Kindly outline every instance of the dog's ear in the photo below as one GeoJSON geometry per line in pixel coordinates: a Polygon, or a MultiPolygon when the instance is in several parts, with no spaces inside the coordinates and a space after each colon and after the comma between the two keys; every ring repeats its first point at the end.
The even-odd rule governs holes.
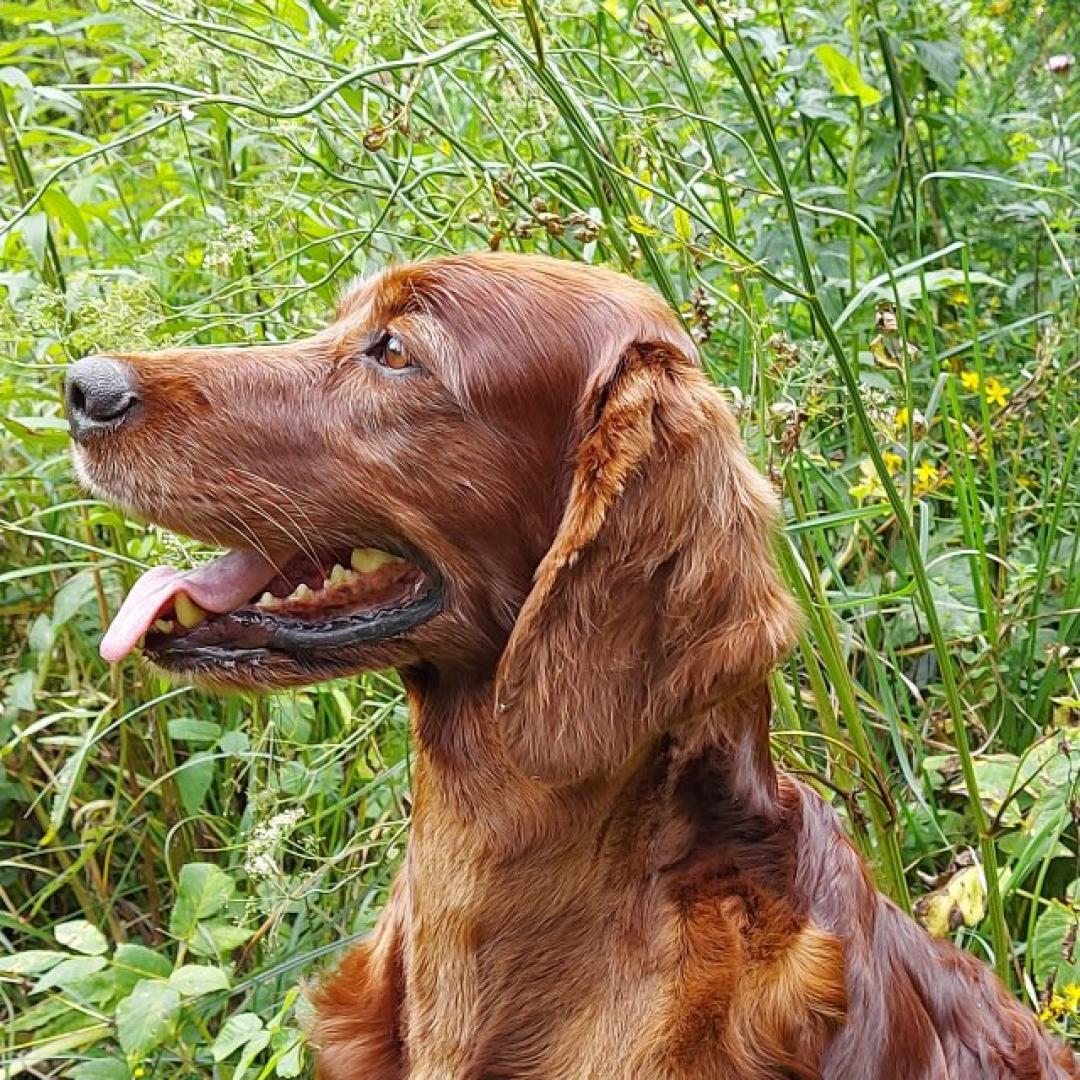
{"type": "Polygon", "coordinates": [[[777,576],[769,547],[776,502],[766,481],[749,463],[729,409],[696,365],[667,343],[644,343],[626,349],[606,383],[592,390],[568,502],[553,544],[540,565],[500,663],[496,681],[496,716],[511,760],[527,774],[555,782],[579,780],[618,769],[643,742],[716,703],[762,682],[794,640],[798,622],[795,606],[777,576]]]}

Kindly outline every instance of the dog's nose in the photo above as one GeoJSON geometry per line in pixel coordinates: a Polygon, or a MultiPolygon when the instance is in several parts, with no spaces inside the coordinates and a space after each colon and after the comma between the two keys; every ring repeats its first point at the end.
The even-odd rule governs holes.
{"type": "Polygon", "coordinates": [[[114,431],[129,420],[138,401],[136,374],[131,367],[109,356],[92,356],[80,360],[69,367],[65,380],[65,401],[70,430],[76,441],[83,441],[86,437],[114,431]]]}

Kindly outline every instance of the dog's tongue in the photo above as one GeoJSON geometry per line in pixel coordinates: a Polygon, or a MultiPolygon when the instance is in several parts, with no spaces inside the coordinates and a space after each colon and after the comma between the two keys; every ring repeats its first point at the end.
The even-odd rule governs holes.
{"type": "Polygon", "coordinates": [[[105,660],[115,664],[127,656],[151,627],[162,611],[177,594],[184,592],[198,605],[213,613],[224,614],[245,603],[271,581],[278,571],[276,566],[263,556],[251,550],[235,550],[195,569],[182,571],[166,566],[156,567],[143,575],[135,584],[108,628],[100,646],[100,653],[105,660]]]}

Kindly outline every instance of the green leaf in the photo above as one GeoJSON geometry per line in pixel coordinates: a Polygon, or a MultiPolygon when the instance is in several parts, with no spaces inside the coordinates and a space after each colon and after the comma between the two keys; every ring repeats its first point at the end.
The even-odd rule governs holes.
{"type": "Polygon", "coordinates": [[[129,1060],[139,1060],[166,1040],[172,1032],[180,1007],[180,993],[164,982],[144,980],[136,984],[131,993],[120,1001],[116,1008],[117,1036],[121,1046],[129,1060]]]}
{"type": "Polygon", "coordinates": [[[212,1047],[212,1055],[215,1062],[220,1062],[263,1032],[263,1021],[254,1013],[246,1012],[230,1016],[222,1027],[219,1034],[212,1047]]]}
{"type": "Polygon", "coordinates": [[[323,21],[334,30],[339,30],[343,23],[343,19],[332,8],[325,0],[311,0],[312,7],[323,21]]]}
{"type": "Polygon", "coordinates": [[[693,229],[690,216],[684,208],[680,206],[676,206],[673,212],[673,223],[676,234],[683,243],[689,244],[693,238],[693,229]]]}
{"type": "Polygon", "coordinates": [[[54,597],[52,611],[52,627],[54,632],[59,629],[84,607],[97,597],[94,578],[92,571],[83,571],[73,575],[64,581],[54,597]]]}
{"type": "Polygon", "coordinates": [[[89,243],[89,233],[84,219],[79,209],[66,194],[58,187],[54,186],[46,191],[42,199],[42,204],[50,215],[64,222],[84,246],[89,243]]]}
{"type": "Polygon", "coordinates": [[[35,671],[26,669],[11,676],[3,703],[5,710],[10,709],[26,712],[33,712],[35,708],[35,671]]]}
{"type": "Polygon", "coordinates": [[[19,89],[30,92],[34,89],[33,84],[27,75],[17,67],[8,66],[0,67],[0,84],[4,84],[19,89]]]}
{"type": "Polygon", "coordinates": [[[830,44],[822,44],[815,49],[815,54],[821,62],[835,93],[842,96],[855,97],[865,106],[874,105],[882,99],[879,91],[865,82],[855,62],[830,44]]]}
{"type": "Polygon", "coordinates": [[[1052,977],[1056,986],[1061,988],[1070,983],[1080,983],[1080,957],[1078,953],[1078,930],[1080,926],[1080,915],[1058,902],[1052,902],[1038,919],[1031,944],[1033,965],[1037,984],[1044,987],[1052,977]]]}
{"type": "Polygon", "coordinates": [[[914,47],[916,58],[927,74],[933,81],[939,90],[951,95],[955,95],[960,77],[963,73],[963,49],[955,43],[942,40],[934,41],[914,39],[911,43],[914,47]]]}
{"type": "Polygon", "coordinates": [[[198,923],[195,933],[190,942],[191,951],[196,955],[220,960],[249,940],[253,930],[222,921],[209,920],[198,923]]]}
{"type": "Polygon", "coordinates": [[[304,1041],[299,1032],[289,1029],[284,1029],[275,1035],[275,1048],[279,1054],[275,1067],[276,1076],[284,1078],[294,1078],[301,1075],[303,1068],[303,1059],[304,1041]]]}
{"type": "Polygon", "coordinates": [[[249,750],[250,740],[245,732],[234,730],[225,732],[220,738],[219,745],[222,752],[230,756],[241,756],[249,750]]]}
{"type": "Polygon", "coordinates": [[[169,984],[186,997],[197,997],[209,993],[230,988],[230,983],[227,973],[219,967],[205,965],[189,964],[176,969],[169,978],[169,984]]]}
{"type": "Polygon", "coordinates": [[[181,802],[186,813],[194,816],[200,812],[215,775],[216,769],[216,761],[213,755],[205,752],[193,755],[177,768],[175,776],[181,802]]]}
{"type": "Polygon", "coordinates": [[[107,963],[103,956],[78,956],[67,959],[49,969],[34,986],[31,992],[38,993],[56,986],[69,988],[81,982],[105,968],[107,963]]]}
{"type": "Polygon", "coordinates": [[[131,1074],[128,1064],[116,1058],[102,1058],[84,1062],[75,1066],[67,1075],[73,1080],[130,1080],[131,1074]]]}
{"type": "Polygon", "coordinates": [[[66,954],[60,952],[45,950],[28,950],[11,955],[0,957],[0,974],[15,975],[35,975],[54,967],[66,958],[66,954]]]}
{"type": "Polygon", "coordinates": [[[129,993],[141,979],[167,979],[172,971],[172,962],[165,956],[137,943],[124,943],[117,946],[113,956],[113,964],[117,985],[122,993],[129,993]]]}
{"type": "Polygon", "coordinates": [[[30,416],[4,417],[0,416],[0,425],[21,441],[60,448],[67,446],[70,440],[70,433],[67,421],[59,417],[38,417],[30,416]]]}
{"type": "Polygon", "coordinates": [[[37,264],[41,266],[44,264],[48,231],[48,215],[43,212],[36,212],[28,215],[20,222],[17,228],[37,264]]]}
{"type": "Polygon", "coordinates": [[[186,717],[169,720],[168,727],[168,732],[171,739],[177,741],[211,744],[217,740],[221,733],[221,725],[214,722],[186,717]]]}
{"type": "Polygon", "coordinates": [[[660,230],[651,224],[639,215],[631,214],[627,220],[628,225],[632,232],[638,235],[649,237],[655,237],[661,235],[660,230]]]}
{"type": "Polygon", "coordinates": [[[108,942],[102,932],[86,920],[78,919],[59,925],[54,930],[54,936],[59,943],[75,952],[92,956],[100,956],[108,950],[108,942]]]}
{"type": "Polygon", "coordinates": [[[170,919],[169,930],[176,937],[187,940],[194,935],[198,922],[219,912],[229,900],[235,890],[235,882],[217,866],[207,863],[189,863],[181,869],[176,900],[170,919]]]}
{"type": "MultiPolygon", "coordinates": [[[[926,273],[921,279],[917,273],[897,280],[896,293],[902,305],[908,306],[919,300],[924,284],[928,294],[945,289],[964,286],[965,280],[963,270],[945,267],[926,273]]],[[[1006,288],[1006,283],[981,271],[973,270],[968,275],[968,280],[972,284],[986,285],[998,288],[1006,288]]],[[[883,299],[893,299],[893,293],[890,285],[882,285],[875,290],[876,295],[883,299]]]]}

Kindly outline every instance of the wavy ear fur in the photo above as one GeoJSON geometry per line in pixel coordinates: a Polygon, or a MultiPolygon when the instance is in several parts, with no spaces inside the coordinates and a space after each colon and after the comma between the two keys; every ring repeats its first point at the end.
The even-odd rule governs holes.
{"type": "Polygon", "coordinates": [[[793,642],[798,623],[796,609],[775,571],[769,546],[776,502],[765,480],[750,466],[730,411],[700,369],[670,344],[642,343],[627,348],[608,382],[594,391],[589,413],[593,421],[581,443],[566,509],[552,546],[541,563],[501,661],[495,682],[498,719],[509,755],[525,773],[555,782],[567,782],[617,770],[645,740],[762,681],[793,642]]]}

